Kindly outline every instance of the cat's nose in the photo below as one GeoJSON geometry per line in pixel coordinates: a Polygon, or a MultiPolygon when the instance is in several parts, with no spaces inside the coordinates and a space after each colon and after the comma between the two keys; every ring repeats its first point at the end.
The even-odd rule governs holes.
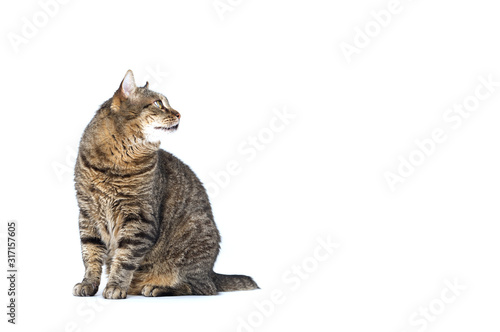
{"type": "Polygon", "coordinates": [[[181,116],[179,112],[175,110],[172,110],[172,112],[174,115],[175,116],[179,119],[181,118],[181,116]]]}

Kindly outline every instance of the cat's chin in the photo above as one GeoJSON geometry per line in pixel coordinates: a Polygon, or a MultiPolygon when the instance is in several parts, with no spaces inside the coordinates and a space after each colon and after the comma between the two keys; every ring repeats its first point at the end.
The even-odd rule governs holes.
{"type": "Polygon", "coordinates": [[[176,124],[176,125],[168,127],[166,126],[157,126],[153,128],[156,130],[160,130],[166,132],[172,132],[177,130],[179,125],[180,124],[176,124]]]}
{"type": "Polygon", "coordinates": [[[147,141],[151,142],[152,143],[156,143],[161,142],[165,135],[176,131],[179,125],[178,123],[176,124],[171,126],[157,125],[151,125],[146,128],[145,127],[144,133],[147,141]]]}

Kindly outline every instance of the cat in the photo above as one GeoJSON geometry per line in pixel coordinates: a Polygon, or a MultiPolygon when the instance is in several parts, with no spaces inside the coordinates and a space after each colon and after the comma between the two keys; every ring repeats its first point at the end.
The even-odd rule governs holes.
{"type": "Polygon", "coordinates": [[[82,282],[73,287],[73,296],[94,296],[98,289],[104,263],[108,277],[108,282],[102,294],[105,299],[124,299],[129,294],[151,297],[177,295],[214,295],[222,291],[251,290],[260,288],[250,276],[217,274],[212,270],[219,251],[220,235],[215,224],[207,193],[199,179],[189,167],[176,157],[160,148],[161,133],[173,132],[178,128],[181,115],[171,107],[166,97],[149,89],[149,83],[137,88],[133,73],[129,70],[112,98],[104,102],[84,131],[80,143],[75,170],[75,187],[79,210],[79,224],[82,254],[85,272],[82,282]]]}

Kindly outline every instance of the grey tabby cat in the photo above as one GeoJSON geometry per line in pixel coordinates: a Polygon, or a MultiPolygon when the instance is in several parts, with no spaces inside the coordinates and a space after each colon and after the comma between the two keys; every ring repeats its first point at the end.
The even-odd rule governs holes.
{"type": "Polygon", "coordinates": [[[81,139],[75,171],[75,185],[80,212],[79,221],[82,253],[85,270],[83,281],[75,285],[72,293],[76,296],[94,296],[100,284],[103,263],[109,276],[103,295],[106,299],[123,299],[129,294],[150,296],[185,295],[213,295],[220,291],[251,290],[259,287],[250,277],[241,275],[223,275],[213,272],[213,266],[219,251],[220,236],[215,224],[207,194],[201,182],[188,166],[171,154],[159,148],[159,132],[177,130],[181,115],[170,106],[165,96],[148,89],[148,83],[143,87],[136,87],[133,73],[129,70],[115,94],[101,106],[85,130],[81,139]]]}

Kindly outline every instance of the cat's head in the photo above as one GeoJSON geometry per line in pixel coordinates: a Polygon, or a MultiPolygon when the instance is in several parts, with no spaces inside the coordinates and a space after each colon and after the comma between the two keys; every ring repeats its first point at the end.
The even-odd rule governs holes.
{"type": "Polygon", "coordinates": [[[118,89],[111,100],[110,111],[118,130],[127,136],[132,135],[150,142],[159,142],[162,136],[166,132],[174,132],[178,127],[180,119],[180,114],[170,106],[167,98],[163,95],[149,89],[149,83],[142,87],[137,87],[135,81],[132,71],[128,70],[118,89]]]}

